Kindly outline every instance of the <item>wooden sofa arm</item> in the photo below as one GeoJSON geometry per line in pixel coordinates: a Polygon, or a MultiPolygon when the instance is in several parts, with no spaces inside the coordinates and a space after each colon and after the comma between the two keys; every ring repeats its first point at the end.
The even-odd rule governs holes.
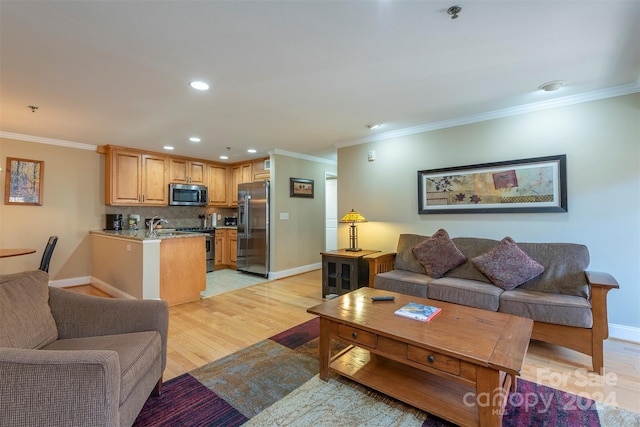
{"type": "Polygon", "coordinates": [[[369,270],[369,287],[373,287],[374,282],[374,278],[376,274],[382,273],[390,271],[394,268],[396,253],[388,253],[380,252],[362,257],[368,262],[369,270]]]}
{"type": "Polygon", "coordinates": [[[594,338],[603,340],[608,338],[607,291],[620,288],[614,277],[607,273],[601,272],[586,271],[585,273],[590,287],[590,295],[593,319],[593,330],[594,338]]]}

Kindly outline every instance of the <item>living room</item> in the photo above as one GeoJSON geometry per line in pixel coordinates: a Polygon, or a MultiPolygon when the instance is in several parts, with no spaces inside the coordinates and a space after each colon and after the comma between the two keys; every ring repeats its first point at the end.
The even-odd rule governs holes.
{"type": "MultiPolygon", "coordinates": [[[[399,233],[431,234],[443,227],[452,236],[486,237],[499,240],[508,235],[518,242],[566,242],[586,244],[590,253],[590,269],[610,273],[617,279],[621,288],[609,294],[609,331],[612,338],[640,342],[640,314],[637,309],[640,298],[640,197],[640,87],[637,80],[629,84],[546,102],[544,97],[531,98],[530,108],[504,108],[455,120],[432,121],[429,126],[417,127],[376,140],[337,142],[337,163],[333,165],[320,157],[274,154],[275,174],[280,161],[282,175],[275,176],[282,205],[274,212],[290,212],[288,223],[274,217],[275,236],[282,241],[273,270],[284,276],[319,267],[324,239],[324,218],[316,217],[323,209],[323,187],[318,184],[316,198],[312,200],[288,199],[289,177],[298,176],[322,182],[325,171],[337,171],[339,215],[356,208],[369,221],[358,225],[360,248],[394,252],[399,233]],[[418,214],[417,171],[516,160],[562,154],[567,156],[567,212],[543,213],[504,213],[418,214]],[[375,160],[369,160],[370,151],[375,152],[375,160]]],[[[88,231],[104,228],[104,160],[90,140],[72,142],[45,132],[29,135],[13,131],[3,123],[0,139],[0,165],[3,169],[6,157],[41,160],[45,162],[44,204],[36,207],[0,205],[0,247],[38,247],[38,254],[0,260],[2,274],[36,268],[45,240],[54,233],[61,237],[51,266],[50,277],[60,285],[91,280],[91,247],[88,231]]],[[[348,225],[342,224],[338,230],[339,247],[348,247],[348,225]]],[[[27,112],[33,120],[47,110],[44,105],[40,111],[27,112]]],[[[2,173],[2,189],[6,178],[2,173]]]]}

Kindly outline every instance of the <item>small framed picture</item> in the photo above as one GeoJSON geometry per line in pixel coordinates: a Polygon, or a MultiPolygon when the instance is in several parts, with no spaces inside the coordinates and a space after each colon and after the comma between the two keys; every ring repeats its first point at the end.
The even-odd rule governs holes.
{"type": "Polygon", "coordinates": [[[309,179],[290,178],[290,197],[314,198],[314,181],[309,179]]]}
{"type": "Polygon", "coordinates": [[[31,160],[25,159],[7,157],[6,170],[5,193],[5,204],[10,205],[25,205],[42,206],[44,174],[44,161],[31,160]]]}

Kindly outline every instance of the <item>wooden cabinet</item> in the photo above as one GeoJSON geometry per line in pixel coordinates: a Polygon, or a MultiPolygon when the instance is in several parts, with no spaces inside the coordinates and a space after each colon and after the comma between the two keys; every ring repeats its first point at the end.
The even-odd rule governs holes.
{"type": "Polygon", "coordinates": [[[112,149],[107,149],[106,153],[105,178],[106,189],[105,194],[105,204],[110,205],[168,205],[168,157],[156,154],[140,152],[132,150],[112,149]]]}
{"type": "Polygon", "coordinates": [[[369,278],[367,261],[362,258],[365,256],[379,251],[372,250],[363,250],[356,252],[347,251],[343,249],[321,253],[322,257],[322,295],[325,299],[329,294],[340,295],[355,290],[360,287],[368,285],[369,278]]]}
{"type": "Polygon", "coordinates": [[[207,185],[207,168],[204,162],[172,157],[170,160],[170,183],[182,183],[198,185],[207,185]]]}
{"type": "Polygon", "coordinates": [[[259,181],[270,178],[270,168],[267,168],[267,162],[270,162],[270,159],[262,159],[252,162],[252,181],[259,181]]]}
{"type": "Polygon", "coordinates": [[[215,242],[215,268],[230,268],[235,269],[237,265],[237,229],[216,229],[215,242]]]}
{"type": "Polygon", "coordinates": [[[230,171],[231,176],[230,191],[230,196],[231,206],[237,206],[238,200],[238,184],[249,182],[252,182],[251,163],[245,163],[231,166],[230,171]]]}
{"type": "Polygon", "coordinates": [[[225,166],[213,164],[206,164],[208,180],[208,195],[209,199],[208,206],[229,206],[228,189],[227,187],[229,168],[225,166]]]}

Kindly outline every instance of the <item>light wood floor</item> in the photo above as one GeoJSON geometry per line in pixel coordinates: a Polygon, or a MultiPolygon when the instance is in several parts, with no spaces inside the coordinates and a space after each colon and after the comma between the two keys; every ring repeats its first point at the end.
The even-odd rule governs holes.
{"type": "MultiPolygon", "coordinates": [[[[223,357],[312,318],[305,310],[323,301],[321,297],[321,271],[312,272],[266,283],[190,303],[170,307],[170,320],[167,367],[164,374],[166,380],[223,357]]],[[[522,375],[525,379],[640,413],[640,344],[611,339],[605,341],[605,377],[588,371],[591,362],[589,357],[565,348],[535,341],[531,342],[522,375]]]]}

